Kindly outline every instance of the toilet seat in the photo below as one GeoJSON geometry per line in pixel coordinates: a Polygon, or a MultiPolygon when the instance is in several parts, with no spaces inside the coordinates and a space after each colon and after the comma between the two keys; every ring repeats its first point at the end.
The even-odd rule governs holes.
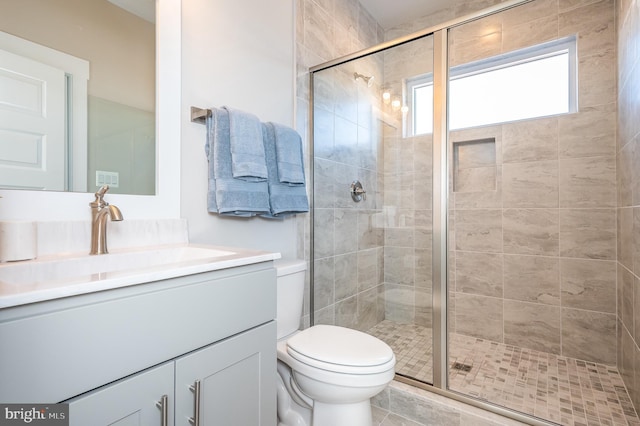
{"type": "Polygon", "coordinates": [[[395,364],[395,358],[393,352],[389,346],[375,337],[355,330],[337,326],[323,325],[318,325],[302,331],[287,340],[287,352],[293,359],[312,367],[333,372],[357,375],[364,374],[374,374],[381,373],[393,368],[395,364]]]}

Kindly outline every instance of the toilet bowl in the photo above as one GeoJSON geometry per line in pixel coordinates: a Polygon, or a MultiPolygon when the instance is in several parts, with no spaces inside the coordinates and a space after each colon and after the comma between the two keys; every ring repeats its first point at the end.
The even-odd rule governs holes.
{"type": "Polygon", "coordinates": [[[277,347],[278,369],[278,426],[371,426],[370,398],[383,390],[394,377],[395,357],[391,348],[379,339],[359,331],[333,325],[316,325],[301,331],[297,330],[301,316],[305,261],[280,261],[275,263],[278,273],[278,340],[277,347]]]}

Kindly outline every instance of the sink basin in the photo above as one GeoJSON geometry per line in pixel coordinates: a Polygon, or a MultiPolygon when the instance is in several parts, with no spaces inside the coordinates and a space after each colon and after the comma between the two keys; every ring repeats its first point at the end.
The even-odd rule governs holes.
{"type": "Polygon", "coordinates": [[[9,284],[18,285],[65,280],[94,275],[106,275],[124,271],[145,269],[161,265],[180,264],[187,262],[209,260],[234,254],[234,252],[215,249],[187,246],[180,246],[139,250],[131,250],[124,252],[116,252],[104,255],[77,255],[70,257],[63,256],[47,260],[7,264],[0,267],[0,281],[9,284]]]}
{"type": "Polygon", "coordinates": [[[97,255],[80,254],[51,256],[30,261],[0,264],[0,308],[49,299],[69,296],[182,276],[280,258],[279,254],[252,250],[219,248],[214,246],[179,245],[121,250],[113,250],[110,254],[97,255]]]}

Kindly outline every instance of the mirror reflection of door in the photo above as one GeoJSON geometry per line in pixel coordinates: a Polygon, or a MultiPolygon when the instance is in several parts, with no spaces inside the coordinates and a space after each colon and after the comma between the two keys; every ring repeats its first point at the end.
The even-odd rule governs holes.
{"type": "Polygon", "coordinates": [[[32,189],[65,190],[65,71],[53,67],[6,51],[0,50],[0,126],[0,180],[5,188],[7,182],[20,182],[16,189],[32,189]]]}

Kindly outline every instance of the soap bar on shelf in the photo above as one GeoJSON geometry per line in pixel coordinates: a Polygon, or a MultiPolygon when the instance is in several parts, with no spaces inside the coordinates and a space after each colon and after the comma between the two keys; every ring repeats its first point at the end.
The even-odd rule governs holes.
{"type": "Polygon", "coordinates": [[[37,257],[37,227],[35,222],[27,221],[0,221],[0,262],[27,260],[33,259],[37,257]]]}

